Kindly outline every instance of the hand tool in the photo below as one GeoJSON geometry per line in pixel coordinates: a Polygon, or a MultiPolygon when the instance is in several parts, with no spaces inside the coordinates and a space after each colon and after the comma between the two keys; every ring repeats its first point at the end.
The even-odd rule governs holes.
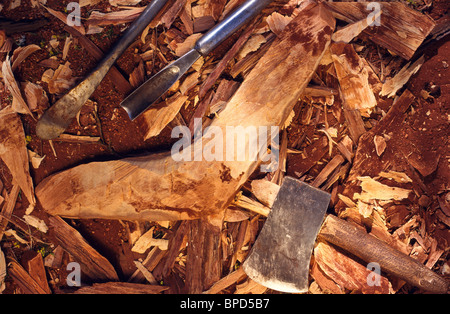
{"type": "Polygon", "coordinates": [[[378,263],[382,271],[393,275],[415,286],[427,291],[437,293],[448,293],[450,283],[417,261],[393,248],[386,243],[370,235],[355,225],[330,215],[323,221],[328,208],[331,196],[327,193],[290,177],[286,177],[282,185],[263,228],[243,266],[245,273],[255,281],[269,288],[283,292],[298,293],[304,293],[308,291],[308,278],[310,263],[310,259],[316,238],[332,243],[368,263],[378,263]]]}
{"type": "Polygon", "coordinates": [[[122,54],[156,16],[166,4],[168,0],[153,0],[125,32],[121,38],[96,68],[92,71],[88,77],[71,90],[44,113],[38,122],[36,129],[36,133],[41,139],[48,140],[56,138],[65,131],[85,103],[100,84],[112,66],[122,54]]]}
{"type": "Polygon", "coordinates": [[[178,59],[164,68],[154,76],[147,81],[123,101],[121,105],[127,112],[131,120],[134,120],[158,99],[175,83],[179,80],[200,57],[208,54],[232,34],[260,13],[273,0],[248,0],[221,22],[214,27],[197,41],[194,48],[178,59]]]}

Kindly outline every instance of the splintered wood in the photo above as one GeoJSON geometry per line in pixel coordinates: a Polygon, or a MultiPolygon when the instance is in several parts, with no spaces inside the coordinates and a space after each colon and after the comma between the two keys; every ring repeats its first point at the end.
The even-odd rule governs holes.
{"type": "MultiPolygon", "coordinates": [[[[417,262],[444,276],[449,276],[448,245],[450,222],[450,195],[446,181],[448,153],[441,142],[449,121],[439,97],[447,92],[446,85],[433,81],[410,84],[422,71],[435,74],[426,64],[433,56],[426,49],[449,22],[441,19],[437,28],[429,8],[423,13],[402,2],[332,2],[292,0],[272,2],[263,12],[210,54],[201,57],[154,105],[131,124],[110,92],[118,93],[121,100],[154,74],[195,47],[199,39],[246,0],[170,0],[107,75],[106,87],[83,107],[91,116],[78,115],[74,131],[91,122],[100,130],[96,133],[63,134],[52,143],[36,139],[35,122],[50,105],[67,92],[84,73],[73,54],[82,54],[90,66],[101,61],[112,35],[120,35],[145,8],[139,0],[83,0],[82,25],[68,26],[68,13],[55,10],[49,2],[42,11],[66,32],[65,39],[57,33],[46,43],[15,46],[8,29],[0,30],[0,52],[8,52],[1,61],[0,152],[0,291],[29,293],[130,294],[223,293],[254,294],[273,293],[247,276],[242,266],[251,251],[279,193],[284,178],[288,175],[331,194],[330,206],[311,257],[309,293],[379,293],[418,292],[402,280],[417,262]],[[231,126],[248,130],[254,127],[278,127],[277,142],[267,143],[247,134],[245,145],[226,155],[227,146],[214,143],[231,126]],[[378,265],[361,262],[368,256],[353,256],[336,247],[376,246],[371,242],[374,237],[383,242],[383,250],[396,258],[387,260],[377,256],[399,272],[389,275],[376,272],[378,265]],[[67,263],[74,262],[81,266],[83,287],[67,288],[65,281],[67,263]],[[339,223],[346,223],[345,232],[360,235],[343,245],[335,232],[339,223]],[[248,153],[253,146],[260,155],[260,160],[239,160],[240,149],[248,153]],[[26,72],[30,61],[42,69],[34,81],[26,72]],[[273,172],[262,171],[270,154],[277,156],[273,172]],[[102,225],[103,219],[117,223],[121,231],[102,225]],[[85,146],[90,146],[83,158],[76,154],[85,146]],[[27,254],[15,254],[19,246],[26,247],[27,254]],[[144,144],[129,143],[120,146],[132,137],[144,144]],[[131,134],[121,134],[123,124],[131,134]],[[92,230],[79,227],[85,224],[94,226],[92,230]],[[128,149],[138,147],[139,155],[128,149]],[[49,58],[48,51],[59,53],[49,58]],[[221,151],[227,158],[217,158],[221,151]],[[118,241],[106,237],[122,237],[118,241]],[[176,160],[174,153],[184,157],[176,160]]],[[[447,70],[449,61],[441,56],[439,62],[447,70]]]]}

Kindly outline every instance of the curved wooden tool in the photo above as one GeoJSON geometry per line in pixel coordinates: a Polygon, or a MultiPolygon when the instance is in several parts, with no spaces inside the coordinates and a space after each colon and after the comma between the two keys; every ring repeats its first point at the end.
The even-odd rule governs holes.
{"type": "MultiPolygon", "coordinates": [[[[254,160],[238,161],[237,157],[232,160],[209,160],[175,162],[170,153],[144,156],[136,158],[82,165],[47,178],[37,186],[36,195],[45,210],[53,215],[76,218],[97,218],[154,221],[196,219],[222,213],[232,201],[236,193],[258,166],[260,162],[254,160]]],[[[313,75],[329,43],[335,24],[333,16],[321,5],[311,5],[304,8],[276,40],[247,77],[220,115],[211,125],[220,128],[225,135],[227,126],[254,127],[262,127],[283,126],[285,122],[313,75]]],[[[247,148],[256,146],[259,152],[267,152],[267,146],[256,139],[255,142],[246,142],[247,148]]],[[[215,137],[207,133],[202,139],[204,148],[215,137]]],[[[191,156],[196,145],[184,148],[191,156]]]]}
{"type": "Polygon", "coordinates": [[[249,256],[243,266],[244,270],[250,278],[265,286],[277,291],[303,293],[308,291],[308,279],[311,255],[317,236],[339,247],[369,263],[378,263],[382,270],[426,291],[437,293],[448,293],[449,283],[444,279],[417,261],[393,248],[386,243],[368,234],[363,230],[330,214],[322,224],[331,196],[327,193],[292,178],[286,177],[277,196],[267,220],[249,256]]]}

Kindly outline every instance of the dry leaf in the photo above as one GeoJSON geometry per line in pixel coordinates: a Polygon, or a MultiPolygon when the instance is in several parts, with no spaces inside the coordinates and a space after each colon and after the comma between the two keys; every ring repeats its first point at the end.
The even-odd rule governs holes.
{"type": "Polygon", "coordinates": [[[70,47],[73,41],[72,37],[70,36],[68,37],[66,37],[65,42],[63,49],[63,53],[62,58],[64,60],[66,60],[70,47]]]}
{"type": "Polygon", "coordinates": [[[16,231],[12,229],[9,229],[5,231],[4,234],[9,237],[14,237],[18,242],[22,244],[27,245],[29,244],[29,242],[18,235],[16,231]]]}

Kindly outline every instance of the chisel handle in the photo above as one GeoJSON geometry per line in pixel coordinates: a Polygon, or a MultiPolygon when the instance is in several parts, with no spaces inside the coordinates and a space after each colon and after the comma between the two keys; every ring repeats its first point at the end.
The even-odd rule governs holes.
{"type": "Polygon", "coordinates": [[[204,56],[208,54],[213,50],[231,35],[259,14],[266,6],[272,2],[272,0],[248,0],[221,22],[214,27],[200,39],[197,42],[195,48],[200,54],[204,56]]]}
{"type": "Polygon", "coordinates": [[[369,263],[378,263],[383,271],[391,274],[405,281],[414,286],[429,292],[444,294],[449,292],[449,282],[416,260],[401,252],[357,227],[357,226],[331,215],[327,216],[318,237],[337,246],[369,263]]]}

